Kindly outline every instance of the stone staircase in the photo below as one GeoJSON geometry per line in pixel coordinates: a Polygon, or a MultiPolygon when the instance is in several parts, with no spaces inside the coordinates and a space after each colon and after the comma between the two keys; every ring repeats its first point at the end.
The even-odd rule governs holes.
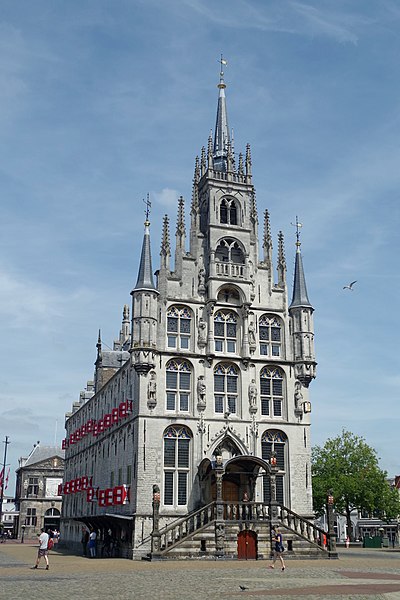
{"type": "MultiPolygon", "coordinates": [[[[221,523],[221,519],[217,519],[217,504],[215,501],[166,526],[158,532],[160,548],[156,558],[181,559],[187,559],[204,558],[215,559],[218,554],[216,546],[216,522],[221,523]]],[[[261,502],[224,502],[218,504],[223,505],[224,545],[223,559],[238,559],[238,535],[242,530],[253,531],[257,536],[257,558],[269,558],[271,554],[271,539],[270,535],[271,521],[270,506],[261,502]]],[[[328,558],[328,552],[324,541],[329,542],[328,534],[308,520],[295,513],[286,507],[277,504],[273,522],[280,527],[283,537],[286,550],[285,558],[328,558]]],[[[149,559],[156,557],[150,554],[149,559]]]]}

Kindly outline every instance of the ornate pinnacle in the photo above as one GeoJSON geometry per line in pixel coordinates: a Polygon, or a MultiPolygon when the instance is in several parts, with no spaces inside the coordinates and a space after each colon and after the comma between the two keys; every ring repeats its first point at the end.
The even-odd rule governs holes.
{"type": "Polygon", "coordinates": [[[170,239],[169,226],[169,219],[167,215],[165,215],[163,219],[163,226],[162,237],[161,250],[160,254],[166,257],[171,255],[170,239]]]}
{"type": "Polygon", "coordinates": [[[206,163],[206,152],[204,146],[202,147],[201,156],[201,176],[203,176],[205,174],[207,166],[206,163]]]}
{"type": "Polygon", "coordinates": [[[252,165],[251,158],[250,144],[247,144],[246,147],[246,176],[251,176],[251,169],[252,165]]]}
{"type": "Polygon", "coordinates": [[[176,235],[181,237],[185,235],[185,227],[184,206],[184,200],[182,196],[180,196],[178,202],[178,211],[177,224],[176,235]]]}
{"type": "Polygon", "coordinates": [[[243,175],[244,173],[244,168],[243,155],[241,152],[239,155],[239,160],[238,173],[239,175],[243,175]]]}
{"type": "Polygon", "coordinates": [[[284,236],[281,230],[278,235],[278,273],[279,277],[278,278],[278,285],[282,286],[285,284],[286,262],[285,258],[284,241],[284,236]]]}
{"type": "Polygon", "coordinates": [[[213,168],[213,144],[212,133],[210,133],[208,140],[207,160],[208,164],[208,168],[211,169],[213,168]]]}

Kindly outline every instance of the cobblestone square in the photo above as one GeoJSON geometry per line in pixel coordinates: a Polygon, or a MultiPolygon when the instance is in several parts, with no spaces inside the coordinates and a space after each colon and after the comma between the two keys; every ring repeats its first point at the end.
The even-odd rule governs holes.
{"type": "Polygon", "coordinates": [[[288,560],[285,573],[277,567],[273,570],[269,568],[269,561],[169,561],[151,562],[116,559],[90,559],[65,553],[62,549],[50,552],[50,570],[46,572],[44,562],[38,570],[30,570],[36,559],[37,547],[31,544],[8,542],[0,546],[0,598],[7,600],[40,600],[47,598],[92,600],[104,597],[113,597],[119,600],[189,600],[231,598],[279,598],[283,600],[295,597],[318,599],[383,599],[400,600],[400,552],[384,550],[354,549],[339,551],[339,560],[288,560]]]}

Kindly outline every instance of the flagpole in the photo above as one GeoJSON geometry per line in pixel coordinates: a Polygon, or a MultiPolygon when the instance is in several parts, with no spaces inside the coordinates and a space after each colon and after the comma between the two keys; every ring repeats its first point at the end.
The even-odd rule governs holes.
{"type": "Polygon", "coordinates": [[[0,528],[2,528],[3,503],[4,493],[5,471],[6,469],[7,451],[8,444],[10,443],[9,438],[7,435],[4,442],[5,446],[4,450],[3,469],[3,474],[1,482],[0,497],[0,528]]]}

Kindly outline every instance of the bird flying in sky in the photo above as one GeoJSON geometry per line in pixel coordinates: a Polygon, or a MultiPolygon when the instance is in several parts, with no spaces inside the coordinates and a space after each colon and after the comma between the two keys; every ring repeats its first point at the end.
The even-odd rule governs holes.
{"type": "Polygon", "coordinates": [[[354,284],[358,281],[356,280],[350,283],[350,284],[343,287],[343,289],[348,289],[352,291],[353,291],[353,288],[354,284]]]}

